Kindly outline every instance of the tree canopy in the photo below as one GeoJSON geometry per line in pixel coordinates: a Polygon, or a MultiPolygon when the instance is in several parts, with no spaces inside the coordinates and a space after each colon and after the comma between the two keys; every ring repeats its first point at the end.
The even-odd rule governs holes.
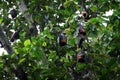
{"type": "Polygon", "coordinates": [[[4,55],[0,56],[0,79],[3,80],[120,80],[120,30],[119,32],[120,24],[120,0],[0,0],[0,47],[5,49],[8,53],[8,55],[4,55]],[[78,56],[81,52],[84,57],[84,61],[78,61],[78,56]],[[67,43],[63,47],[59,41],[63,38],[67,39],[62,41],[67,43]],[[111,15],[105,14],[111,10],[111,15]]]}

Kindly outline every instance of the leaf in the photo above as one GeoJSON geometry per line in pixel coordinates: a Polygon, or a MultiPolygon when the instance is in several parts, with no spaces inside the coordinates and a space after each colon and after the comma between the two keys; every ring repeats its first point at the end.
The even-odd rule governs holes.
{"type": "Polygon", "coordinates": [[[31,43],[29,39],[25,41],[24,42],[24,46],[29,46],[31,43]]]}
{"type": "Polygon", "coordinates": [[[83,70],[86,66],[86,64],[82,63],[78,63],[77,66],[78,70],[83,70]]]}
{"type": "Polygon", "coordinates": [[[92,11],[96,11],[97,10],[97,6],[93,5],[92,4],[91,9],[92,11]]]}
{"type": "Polygon", "coordinates": [[[49,7],[47,6],[45,6],[45,7],[48,12],[49,7]]]}
{"type": "Polygon", "coordinates": [[[22,59],[17,63],[19,64],[23,63],[26,59],[24,58],[22,59]]]}
{"type": "Polygon", "coordinates": [[[12,53],[11,58],[13,58],[17,55],[13,54],[12,53]]]}
{"type": "Polygon", "coordinates": [[[42,46],[45,47],[47,45],[46,42],[43,42],[42,46]]]}
{"type": "Polygon", "coordinates": [[[0,20],[0,25],[3,20],[2,17],[0,20]]]}
{"type": "Polygon", "coordinates": [[[74,51],[70,51],[69,53],[70,55],[74,55],[76,53],[74,51]]]}
{"type": "Polygon", "coordinates": [[[68,40],[68,44],[72,46],[74,46],[76,38],[75,40],[75,38],[71,38],[68,40]]]}
{"type": "Polygon", "coordinates": [[[14,50],[16,54],[19,54],[19,51],[18,53],[17,49],[14,50]]]}
{"type": "Polygon", "coordinates": [[[73,1],[69,0],[69,1],[64,2],[64,7],[67,8],[71,6],[72,4],[73,6],[73,1]]]}

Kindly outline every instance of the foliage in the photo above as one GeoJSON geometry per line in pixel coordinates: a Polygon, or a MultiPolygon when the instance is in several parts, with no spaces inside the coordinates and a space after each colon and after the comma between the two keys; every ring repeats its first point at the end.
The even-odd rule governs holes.
{"type": "Polygon", "coordinates": [[[120,33],[119,29],[120,23],[120,1],[118,0],[84,0],[84,4],[89,7],[90,11],[97,12],[99,12],[98,16],[90,19],[85,22],[85,29],[86,29],[89,42],[85,41],[83,45],[84,48],[87,55],[87,57],[92,57],[92,62],[82,63],[77,62],[76,58],[75,57],[78,52],[79,54],[79,51],[76,45],[77,43],[76,30],[79,26],[78,22],[79,23],[83,22],[83,18],[82,18],[76,13],[77,11],[81,12],[80,1],[78,0],[28,0],[24,0],[28,8],[28,11],[32,16],[34,20],[38,27],[39,33],[39,34],[31,38],[28,34],[28,23],[20,12],[17,5],[16,0],[1,0],[0,3],[0,23],[3,27],[9,39],[11,38],[11,30],[16,30],[20,27],[22,27],[22,29],[20,33],[20,38],[18,42],[17,41],[13,43],[12,47],[14,48],[15,54],[7,55],[0,56],[0,75],[1,73],[0,78],[2,80],[17,80],[17,78],[13,72],[13,63],[18,67],[22,67],[25,72],[26,73],[27,73],[28,80],[73,80],[88,79],[88,78],[92,80],[119,80],[120,78],[120,33]],[[60,47],[57,42],[57,37],[58,39],[59,33],[64,30],[65,30],[68,38],[68,43],[66,46],[60,47]],[[10,10],[15,5],[17,12],[20,14],[14,19],[7,17],[11,14],[9,14],[10,10]],[[112,10],[113,14],[109,16],[105,16],[106,11],[110,11],[108,10],[112,10]],[[16,53],[19,58],[18,60],[14,59],[16,53]],[[47,61],[45,61],[45,57],[43,57],[43,54],[45,54],[47,58],[47,61]]]}

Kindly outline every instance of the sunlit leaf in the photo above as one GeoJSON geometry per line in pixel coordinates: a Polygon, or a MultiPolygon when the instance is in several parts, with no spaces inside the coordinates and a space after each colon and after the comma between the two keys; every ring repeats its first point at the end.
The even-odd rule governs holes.
{"type": "Polygon", "coordinates": [[[21,60],[18,62],[18,64],[22,64],[26,59],[24,58],[23,59],[19,59],[21,60]]]}
{"type": "Polygon", "coordinates": [[[28,38],[28,40],[24,41],[24,46],[28,46],[32,43],[31,42],[28,38]]]}

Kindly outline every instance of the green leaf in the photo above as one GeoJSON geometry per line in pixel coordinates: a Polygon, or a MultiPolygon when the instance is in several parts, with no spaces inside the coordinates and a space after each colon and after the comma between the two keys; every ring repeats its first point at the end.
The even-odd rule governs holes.
{"type": "Polygon", "coordinates": [[[71,37],[68,41],[68,43],[69,45],[74,46],[75,42],[76,39],[71,37]]]}
{"type": "Polygon", "coordinates": [[[49,7],[47,6],[45,6],[45,7],[48,12],[49,7]]]}
{"type": "Polygon", "coordinates": [[[32,43],[31,42],[28,38],[28,40],[24,41],[24,46],[28,46],[32,43]]]}
{"type": "Polygon", "coordinates": [[[44,47],[48,44],[45,42],[43,42],[42,45],[44,47]]]}
{"type": "Polygon", "coordinates": [[[0,25],[1,23],[3,20],[4,19],[0,18],[0,25]]]}
{"type": "Polygon", "coordinates": [[[23,63],[26,59],[27,58],[25,58],[21,59],[18,63],[19,64],[23,63]]]}
{"type": "Polygon", "coordinates": [[[96,11],[97,10],[97,6],[93,5],[92,4],[91,9],[92,11],[96,11]]]}
{"type": "Polygon", "coordinates": [[[64,2],[64,7],[68,8],[69,7],[72,5],[73,5],[74,2],[71,0],[64,2]]]}
{"type": "Polygon", "coordinates": [[[76,53],[74,51],[70,51],[69,53],[70,55],[74,55],[76,53]]]}
{"type": "Polygon", "coordinates": [[[82,63],[78,63],[77,66],[78,70],[83,70],[86,66],[86,64],[82,63]]]}

